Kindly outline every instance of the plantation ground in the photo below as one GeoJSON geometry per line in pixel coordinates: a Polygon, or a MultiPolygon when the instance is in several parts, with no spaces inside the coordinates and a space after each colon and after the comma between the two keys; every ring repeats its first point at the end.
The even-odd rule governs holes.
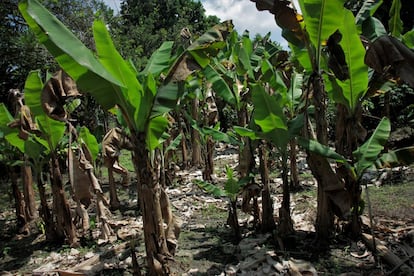
{"type": "MultiPolygon", "coordinates": [[[[391,265],[381,258],[376,266],[372,251],[361,241],[352,241],[339,233],[343,222],[338,222],[338,233],[333,239],[329,248],[320,251],[314,241],[314,222],[316,203],[316,188],[309,172],[301,171],[301,180],[304,187],[303,191],[292,194],[292,216],[295,222],[296,234],[288,239],[283,241],[270,234],[261,234],[254,231],[250,216],[240,213],[240,222],[242,226],[243,240],[235,245],[231,229],[226,225],[227,205],[225,198],[214,198],[198,188],[192,181],[201,178],[201,172],[196,170],[177,172],[175,184],[168,189],[174,211],[182,220],[182,229],[178,243],[175,261],[172,265],[172,275],[287,275],[347,275],[408,275],[404,270],[413,269],[414,233],[414,182],[407,182],[407,177],[396,179],[379,187],[371,186],[369,192],[374,220],[374,231],[377,244],[381,243],[403,263],[396,265],[391,265]]],[[[140,266],[145,270],[142,234],[142,223],[136,211],[136,195],[133,182],[129,188],[119,188],[122,204],[121,209],[113,213],[112,224],[117,236],[117,241],[100,244],[98,240],[92,238],[95,230],[91,231],[91,236],[83,238],[81,248],[56,247],[45,243],[40,220],[32,224],[32,234],[28,236],[16,235],[15,222],[9,186],[2,184],[0,196],[1,209],[0,218],[0,275],[69,275],[62,272],[75,271],[93,275],[132,275],[132,262],[130,250],[133,241],[140,266]]],[[[271,186],[274,195],[275,211],[281,201],[281,184],[277,174],[273,174],[271,186]]],[[[234,164],[236,159],[230,152],[216,158],[216,168],[224,168],[224,164],[234,164]]],[[[224,171],[217,169],[217,183],[221,183],[225,180],[224,171]]],[[[364,224],[369,225],[368,216],[363,215],[364,224]]],[[[363,232],[372,233],[366,226],[363,232]]],[[[107,189],[106,181],[102,186],[107,189]]]]}

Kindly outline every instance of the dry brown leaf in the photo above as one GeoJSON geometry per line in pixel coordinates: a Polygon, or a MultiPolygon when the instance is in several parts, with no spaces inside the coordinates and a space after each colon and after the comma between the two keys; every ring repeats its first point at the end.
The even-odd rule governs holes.
{"type": "Polygon", "coordinates": [[[365,63],[379,73],[385,73],[387,67],[391,66],[396,76],[400,78],[412,87],[414,87],[414,76],[412,73],[414,70],[414,52],[397,39],[387,35],[384,35],[375,40],[368,49],[365,56],[365,63]]]}
{"type": "Polygon", "coordinates": [[[67,74],[62,70],[57,71],[45,85],[42,91],[41,100],[43,109],[47,115],[57,120],[64,121],[67,116],[64,106],[65,102],[68,97],[76,97],[81,95],[78,90],[75,81],[67,74]]]}

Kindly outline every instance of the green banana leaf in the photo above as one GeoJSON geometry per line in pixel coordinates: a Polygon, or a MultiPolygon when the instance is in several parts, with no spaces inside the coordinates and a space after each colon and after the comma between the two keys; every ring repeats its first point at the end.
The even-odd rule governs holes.
{"type": "Polygon", "coordinates": [[[251,139],[251,140],[255,140],[260,139],[260,134],[253,130],[245,127],[235,126],[233,126],[234,131],[238,134],[243,137],[247,137],[251,139]]]}
{"type": "Polygon", "coordinates": [[[208,82],[212,83],[212,87],[216,94],[224,100],[224,101],[233,106],[236,106],[237,102],[235,96],[230,88],[227,83],[220,75],[211,65],[207,65],[202,72],[206,78],[208,82]]]}
{"type": "Polygon", "coordinates": [[[151,118],[157,117],[162,115],[176,108],[177,106],[177,101],[183,93],[182,92],[183,90],[180,82],[179,84],[173,83],[168,83],[158,88],[157,93],[155,96],[154,102],[152,103],[152,107],[151,118]]]}
{"type": "Polygon", "coordinates": [[[160,138],[161,140],[163,134],[167,128],[169,123],[167,118],[163,116],[158,116],[150,119],[148,128],[146,132],[147,137],[146,138],[147,147],[150,151],[160,146],[160,138]]]}
{"type": "Polygon", "coordinates": [[[216,197],[221,197],[226,196],[226,191],[217,186],[208,182],[200,180],[194,180],[194,183],[199,187],[204,190],[208,193],[216,197]]]}
{"type": "Polygon", "coordinates": [[[121,84],[120,91],[115,90],[104,96],[112,98],[116,95],[115,99],[117,103],[125,113],[127,117],[126,120],[129,121],[129,127],[133,126],[138,131],[144,131],[146,120],[142,120],[142,115],[150,112],[151,105],[141,104],[142,97],[149,96],[152,101],[152,96],[145,93],[141,84],[137,79],[135,70],[131,67],[129,63],[125,61],[116,49],[105,25],[102,21],[95,21],[93,25],[93,32],[99,61],[109,74],[121,84]]]}
{"type": "Polygon", "coordinates": [[[293,114],[296,107],[298,107],[301,101],[303,82],[303,74],[302,74],[295,72],[291,75],[291,82],[288,93],[287,94],[288,100],[287,104],[291,113],[293,114]]]}
{"type": "Polygon", "coordinates": [[[86,91],[95,97],[98,103],[102,105],[104,109],[109,109],[117,104],[122,105],[121,88],[125,88],[116,78],[112,76],[89,49],[77,38],[72,33],[69,29],[65,26],[36,0],[27,0],[19,2],[19,9],[29,26],[34,32],[37,38],[49,51],[55,58],[58,63],[76,82],[81,91],[86,91]]]}
{"type": "Polygon", "coordinates": [[[181,142],[183,136],[181,132],[167,147],[164,152],[164,154],[168,153],[169,151],[173,151],[177,149],[181,142]]]}
{"type": "Polygon", "coordinates": [[[16,132],[11,132],[5,135],[5,139],[6,139],[8,143],[16,148],[22,153],[26,152],[25,151],[25,141],[19,137],[17,130],[16,132]]]}
{"type": "Polygon", "coordinates": [[[42,133],[42,138],[46,140],[48,144],[48,149],[53,152],[58,148],[59,143],[61,140],[65,132],[66,128],[66,124],[63,122],[52,119],[45,114],[41,115],[37,115],[35,119],[37,124],[38,124],[39,128],[42,133]]]}
{"type": "Polygon", "coordinates": [[[8,124],[15,120],[3,102],[1,102],[0,105],[0,130],[6,135],[11,132],[16,132],[18,131],[14,129],[9,127],[8,124]]]}
{"type": "Polygon", "coordinates": [[[352,168],[350,164],[346,158],[329,147],[320,143],[315,140],[310,140],[303,137],[297,137],[297,142],[300,146],[309,151],[330,159],[343,164],[348,168],[352,168]]]}
{"type": "Polygon", "coordinates": [[[401,0],[393,0],[391,8],[389,13],[390,17],[389,22],[388,20],[389,29],[389,33],[393,36],[398,38],[401,37],[403,29],[403,23],[400,16],[401,9],[402,5],[401,4],[401,0]]]}
{"type": "Polygon", "coordinates": [[[348,107],[352,112],[357,107],[361,99],[366,93],[368,85],[368,67],[364,64],[365,50],[362,44],[356,27],[354,21],[354,17],[351,11],[344,11],[343,23],[341,25],[339,29],[342,35],[342,39],[340,44],[344,52],[349,71],[349,78],[343,82],[338,80],[338,83],[342,90],[343,95],[347,102],[348,107]]]}
{"type": "Polygon", "coordinates": [[[377,168],[391,167],[395,167],[404,165],[408,166],[414,163],[414,146],[410,146],[412,147],[406,147],[387,152],[388,153],[381,154],[381,157],[377,160],[376,160],[375,164],[377,168]]]}
{"type": "Polygon", "coordinates": [[[14,119],[13,117],[10,113],[4,103],[0,103],[0,131],[3,133],[4,137],[9,144],[17,148],[20,152],[24,153],[24,140],[23,140],[18,136],[20,131],[16,128],[11,128],[7,125],[10,123],[15,120],[14,119]]]}
{"type": "Polygon", "coordinates": [[[259,126],[264,133],[270,132],[276,129],[282,129],[287,130],[286,119],[285,115],[283,113],[282,105],[276,97],[272,96],[267,93],[262,85],[256,84],[252,84],[252,100],[255,107],[254,118],[255,123],[259,126]]]}
{"type": "Polygon", "coordinates": [[[363,35],[371,41],[373,41],[378,38],[384,35],[387,35],[387,32],[384,26],[380,20],[374,17],[369,17],[363,22],[361,27],[362,31],[361,30],[362,34],[363,35]]]}
{"type": "Polygon", "coordinates": [[[356,149],[353,153],[354,158],[358,161],[354,165],[357,177],[361,177],[365,170],[373,165],[378,158],[379,155],[384,148],[389,136],[391,129],[391,124],[388,118],[384,117],[380,122],[371,136],[365,143],[356,149]]]}
{"type": "Polygon", "coordinates": [[[28,137],[30,138],[25,142],[24,149],[24,153],[28,156],[33,159],[35,164],[39,165],[43,161],[50,160],[43,157],[49,154],[49,151],[47,147],[40,143],[32,137],[28,137]]]}
{"type": "Polygon", "coordinates": [[[31,113],[35,116],[39,115],[44,114],[43,107],[42,109],[41,102],[41,95],[43,87],[44,86],[40,75],[40,70],[35,70],[37,71],[31,71],[28,76],[25,83],[24,90],[24,95],[25,103],[30,109],[31,113]]]}
{"type": "Polygon", "coordinates": [[[187,52],[191,55],[202,68],[205,68],[210,62],[211,57],[216,56],[219,51],[227,45],[225,41],[228,34],[232,32],[233,28],[232,20],[228,20],[214,26],[201,36],[195,41],[187,48],[187,52]]]}
{"type": "Polygon", "coordinates": [[[356,21],[355,21],[357,25],[361,25],[364,21],[373,16],[377,9],[382,5],[383,1],[384,0],[367,0],[363,2],[362,6],[355,17],[356,21]]]}
{"type": "Polygon", "coordinates": [[[339,0],[299,0],[299,2],[306,26],[306,29],[309,35],[309,37],[312,43],[317,50],[317,61],[318,63],[322,42],[327,40],[339,27],[342,23],[343,13],[344,12],[343,1],[339,0]]]}
{"type": "Polygon", "coordinates": [[[226,194],[227,197],[233,202],[235,201],[239,192],[241,188],[238,181],[233,177],[234,173],[232,168],[228,166],[226,166],[226,171],[227,179],[224,185],[224,190],[226,194]]]}
{"type": "Polygon", "coordinates": [[[170,62],[172,49],[175,42],[169,41],[166,42],[163,42],[161,46],[152,54],[146,66],[143,71],[138,74],[142,75],[146,75],[150,73],[156,76],[157,76],[169,69],[171,65],[170,62]]]}
{"type": "Polygon", "coordinates": [[[93,134],[91,134],[88,128],[84,126],[82,126],[79,133],[79,137],[82,141],[87,147],[91,155],[92,159],[92,161],[96,161],[97,158],[99,153],[99,144],[96,138],[93,134]]]}
{"type": "Polygon", "coordinates": [[[402,40],[405,45],[413,50],[414,48],[414,29],[412,29],[412,30],[405,33],[402,39],[402,40]]]}

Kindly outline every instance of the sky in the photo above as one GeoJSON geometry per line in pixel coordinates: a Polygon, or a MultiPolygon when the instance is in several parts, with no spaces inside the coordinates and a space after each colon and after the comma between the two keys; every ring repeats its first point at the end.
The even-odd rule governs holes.
{"type": "MultiPolygon", "coordinates": [[[[230,19],[232,20],[236,30],[241,34],[246,30],[249,30],[251,38],[254,38],[255,34],[265,35],[269,32],[271,32],[271,39],[280,43],[283,47],[287,48],[287,44],[281,36],[281,30],[275,23],[273,15],[266,11],[258,11],[256,8],[255,3],[248,0],[201,0],[202,3],[207,15],[214,15],[220,18],[222,21],[230,19]]],[[[104,0],[105,3],[113,9],[115,13],[119,11],[121,0],[104,0]]]]}

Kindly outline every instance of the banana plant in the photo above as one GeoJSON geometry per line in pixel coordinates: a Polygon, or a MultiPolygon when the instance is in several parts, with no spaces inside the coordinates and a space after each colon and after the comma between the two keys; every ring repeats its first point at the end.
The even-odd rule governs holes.
{"type": "MultiPolygon", "coordinates": [[[[64,213],[69,207],[65,208],[65,202],[64,193],[55,194],[58,187],[52,188],[54,197],[54,203],[59,202],[60,207],[58,211],[54,208],[55,214],[59,214],[60,218],[53,218],[49,208],[47,204],[44,186],[41,180],[42,168],[47,162],[44,160],[49,160],[50,156],[50,145],[57,149],[58,143],[64,130],[64,126],[54,126],[47,123],[47,118],[42,117],[37,123],[41,127],[33,135],[30,130],[27,131],[23,129],[18,130],[14,128],[9,128],[6,132],[6,138],[9,143],[19,149],[21,153],[25,154],[32,162],[41,202],[40,214],[45,224],[45,233],[48,240],[55,242],[61,242],[67,238],[71,244],[76,244],[76,237],[70,214],[71,213],[64,213]],[[45,130],[53,130],[53,133],[48,132],[46,137],[45,130]],[[21,132],[25,132],[24,136],[21,132]]],[[[2,106],[1,116],[3,119],[1,125],[6,128],[5,119],[10,116],[6,108],[2,106]]],[[[30,74],[25,84],[25,90],[30,90],[34,81],[30,74]]],[[[21,110],[27,110],[27,120],[32,121],[32,116],[29,108],[26,104],[21,110]]],[[[28,96],[27,102],[30,103],[30,96],[28,96]]],[[[51,178],[53,179],[57,176],[54,174],[51,178]]],[[[58,206],[56,203],[54,207],[58,206]]]]}
{"type": "MultiPolygon", "coordinates": [[[[288,41],[295,58],[303,69],[308,83],[306,93],[306,97],[314,107],[313,117],[316,128],[316,139],[321,143],[327,145],[328,139],[327,133],[328,127],[326,116],[328,99],[336,103],[338,107],[338,112],[336,128],[337,150],[352,159],[352,153],[365,138],[365,132],[361,125],[361,102],[367,91],[368,83],[368,67],[364,64],[365,50],[360,39],[353,14],[343,6],[343,1],[337,0],[330,1],[324,0],[299,0],[301,14],[296,10],[291,1],[275,1],[272,5],[267,1],[256,0],[256,7],[260,10],[268,10],[275,15],[275,21],[283,30],[283,35],[288,41]]],[[[317,236],[320,241],[326,242],[330,236],[333,226],[332,200],[326,191],[338,188],[338,193],[344,190],[341,179],[330,166],[328,162],[322,160],[312,152],[308,152],[308,162],[311,169],[318,182],[318,206],[316,224],[317,236]]],[[[305,129],[309,137],[313,136],[312,127],[308,122],[311,117],[306,114],[305,129]]],[[[351,193],[358,194],[357,185],[347,178],[348,186],[352,186],[351,193]]],[[[368,16],[366,12],[361,12],[362,17],[368,16]]],[[[355,199],[358,195],[350,195],[355,199]]],[[[358,204],[356,198],[354,203],[358,204]]]]}
{"type": "MultiPolygon", "coordinates": [[[[26,206],[28,202],[26,197],[19,188],[17,181],[18,179],[17,168],[21,168],[23,173],[27,164],[26,159],[24,156],[24,143],[19,137],[19,131],[25,131],[9,127],[15,120],[7,108],[4,103],[0,103],[0,146],[1,150],[0,161],[6,169],[4,173],[10,176],[11,182],[11,186],[15,202],[16,225],[19,233],[29,233],[29,224],[30,220],[29,211],[26,206]]],[[[23,184],[23,190],[28,183],[24,181],[23,184]]],[[[23,180],[26,176],[22,174],[23,180]]],[[[22,119],[18,119],[19,123],[22,119]]]]}
{"type": "MultiPolygon", "coordinates": [[[[395,152],[383,153],[384,147],[388,139],[391,129],[391,124],[388,118],[384,117],[380,122],[370,137],[361,145],[353,151],[352,159],[347,158],[329,147],[314,140],[309,140],[302,137],[298,138],[298,142],[303,148],[316,154],[333,160],[339,164],[339,169],[345,172],[352,182],[356,183],[356,187],[360,187],[361,185],[364,173],[369,169],[375,168],[376,164],[386,163],[386,160],[393,163],[397,162],[395,156],[395,152]]],[[[345,211],[350,208],[351,227],[359,228],[359,223],[363,202],[359,195],[361,193],[356,193],[357,198],[349,198],[353,204],[347,208],[346,201],[344,205],[338,207],[345,211]]],[[[412,149],[411,149],[400,155],[408,156],[412,155],[412,149]]],[[[408,157],[407,160],[413,159],[408,157]]]]}
{"type": "Polygon", "coordinates": [[[202,189],[216,197],[221,197],[226,196],[229,200],[228,214],[227,223],[233,229],[234,239],[236,244],[242,239],[240,227],[238,220],[237,209],[237,199],[243,187],[251,181],[251,177],[244,177],[237,180],[234,176],[234,171],[231,167],[227,166],[225,167],[226,173],[227,178],[224,184],[224,188],[222,188],[217,185],[207,181],[195,180],[194,182],[202,189]]]}
{"type": "Polygon", "coordinates": [[[290,214],[290,198],[288,172],[289,171],[288,164],[288,146],[291,140],[295,138],[300,132],[303,126],[303,115],[299,115],[289,120],[285,113],[286,99],[281,92],[270,95],[266,92],[264,86],[258,83],[258,84],[251,85],[253,105],[254,104],[253,120],[258,127],[254,129],[250,129],[241,127],[235,127],[235,131],[240,135],[249,137],[253,140],[259,139],[263,139],[272,143],[280,154],[281,158],[283,187],[283,200],[282,205],[279,211],[280,222],[279,227],[279,232],[280,236],[285,237],[293,232],[293,226],[290,214]]]}
{"type": "MultiPolygon", "coordinates": [[[[281,75],[276,72],[275,66],[278,66],[279,59],[284,53],[278,46],[269,40],[269,34],[260,40],[254,41],[250,39],[248,31],[240,35],[235,31],[228,36],[227,45],[213,63],[203,71],[207,81],[211,84],[220,105],[219,112],[227,105],[237,113],[237,126],[245,127],[251,124],[251,114],[250,110],[251,102],[251,92],[250,85],[259,81],[276,89],[281,89],[286,88],[281,75]]],[[[268,175],[264,160],[267,151],[262,147],[259,155],[262,180],[263,185],[262,194],[262,216],[255,214],[255,220],[259,221],[261,217],[261,231],[270,232],[274,230],[275,226],[273,211],[273,206],[268,183],[268,175]]],[[[254,153],[258,143],[253,141],[247,136],[241,136],[239,148],[239,161],[238,172],[241,177],[248,176],[252,171],[255,165],[254,153]]],[[[227,129],[225,117],[222,126],[227,129]]]]}
{"type": "Polygon", "coordinates": [[[139,204],[142,211],[144,226],[144,238],[146,247],[147,263],[150,275],[165,275],[169,273],[168,260],[174,252],[176,245],[178,227],[172,214],[168,197],[163,187],[159,185],[159,174],[154,163],[157,159],[154,151],[160,144],[160,139],[168,126],[168,120],[165,114],[176,106],[181,90],[182,84],[186,77],[194,71],[188,64],[199,64],[195,67],[202,68],[207,66],[211,56],[215,55],[224,45],[224,38],[232,29],[232,22],[225,22],[212,28],[197,40],[181,55],[176,59],[172,59],[171,53],[173,42],[165,42],[153,55],[148,66],[140,73],[136,71],[134,66],[129,62],[124,60],[116,49],[104,22],[98,20],[93,23],[93,31],[96,48],[96,54],[83,45],[56,17],[52,15],[37,0],[28,0],[19,2],[19,8],[28,25],[34,32],[38,40],[43,43],[59,64],[76,82],[80,90],[93,96],[102,107],[107,110],[117,106],[120,110],[130,130],[133,147],[133,162],[137,176],[139,204]],[[163,82],[160,78],[161,72],[167,76],[163,82]],[[163,223],[167,225],[166,230],[163,223]]]}

